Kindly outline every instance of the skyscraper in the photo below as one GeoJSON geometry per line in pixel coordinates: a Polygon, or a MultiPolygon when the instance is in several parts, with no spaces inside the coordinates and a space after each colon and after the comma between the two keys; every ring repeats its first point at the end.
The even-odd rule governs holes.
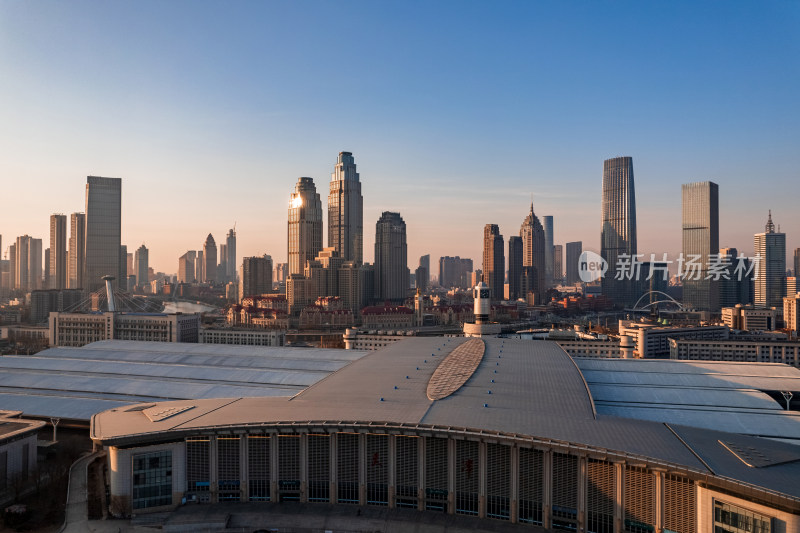
{"type": "Polygon", "coordinates": [[[616,278],[619,259],[633,262],[637,251],[635,193],[632,157],[618,157],[604,161],[602,189],[602,214],[601,255],[608,265],[608,270],[601,281],[602,293],[616,305],[620,306],[633,304],[638,297],[635,293],[636,280],[616,278]]]}
{"type": "Polygon", "coordinates": [[[491,290],[491,298],[494,300],[504,300],[504,295],[505,262],[504,251],[504,240],[499,230],[499,226],[495,224],[486,224],[484,228],[483,249],[483,280],[488,285],[491,290]]]}
{"type": "Polygon", "coordinates": [[[128,259],[127,245],[120,245],[119,250],[119,272],[117,276],[117,286],[124,290],[127,290],[128,271],[128,264],[127,257],[128,259]]]}
{"type": "Polygon", "coordinates": [[[510,236],[508,244],[508,270],[509,300],[515,300],[523,296],[521,288],[522,278],[523,256],[523,245],[522,238],[518,236],[510,236]]]}
{"type": "Polygon", "coordinates": [[[69,283],[69,288],[73,289],[78,288],[84,288],[85,227],[85,213],[72,213],[70,217],[70,232],[68,257],[69,283]]]}
{"type": "Polygon", "coordinates": [[[765,228],[765,233],[754,234],[754,244],[756,263],[755,287],[754,302],[756,307],[783,307],[783,299],[786,295],[785,281],[786,269],[786,248],[785,233],[775,232],[775,226],[772,220],[770,210],[767,224],[765,228]]]}
{"type": "Polygon", "coordinates": [[[553,281],[555,284],[559,284],[563,282],[564,275],[563,264],[563,246],[559,244],[560,245],[554,245],[552,249],[553,251],[553,281]]]}
{"type": "Polygon", "coordinates": [[[535,213],[531,202],[530,212],[524,220],[520,229],[520,235],[523,245],[523,280],[521,288],[522,296],[527,298],[529,292],[533,293],[537,305],[544,303],[547,288],[545,282],[546,265],[545,244],[545,234],[544,229],[535,213]]]}
{"type": "Polygon", "coordinates": [[[695,259],[700,266],[697,272],[688,272],[683,281],[683,301],[686,306],[700,310],[716,311],[720,309],[719,302],[719,282],[708,278],[711,254],[717,254],[719,250],[719,213],[718,184],[708,181],[682,185],[682,249],[684,261],[695,259]]]}
{"type": "Polygon", "coordinates": [[[406,224],[398,212],[383,212],[376,225],[374,276],[375,298],[379,301],[387,301],[400,302],[405,298],[409,288],[409,272],[407,261],[406,224]]]}
{"type": "Polygon", "coordinates": [[[235,281],[236,279],[237,256],[236,247],[236,236],[235,227],[230,229],[226,237],[226,274],[229,281],[235,281]]]}
{"type": "Polygon", "coordinates": [[[321,202],[312,178],[308,177],[300,177],[290,198],[288,216],[288,252],[289,274],[304,275],[305,262],[313,260],[322,249],[322,240],[323,234],[321,202]]]}
{"type": "Polygon", "coordinates": [[[216,281],[217,267],[217,247],[213,236],[209,233],[203,247],[205,266],[204,272],[205,276],[204,281],[208,283],[212,283],[216,281]]]}
{"type": "Polygon", "coordinates": [[[17,237],[14,252],[14,268],[15,280],[14,287],[24,291],[28,291],[40,289],[42,285],[42,240],[33,238],[27,235],[17,237]]]}
{"type": "Polygon", "coordinates": [[[239,303],[245,297],[271,293],[273,280],[273,265],[271,256],[265,254],[260,257],[243,257],[240,269],[239,296],[239,303]]]}
{"type": "Polygon", "coordinates": [[[545,263],[545,283],[547,288],[552,287],[554,280],[554,273],[553,269],[554,265],[554,254],[553,256],[554,237],[553,216],[543,216],[543,221],[542,219],[545,239],[544,245],[545,263]]]}
{"type": "Polygon", "coordinates": [[[575,242],[570,242],[566,243],[566,281],[569,286],[580,282],[579,271],[579,262],[582,251],[582,241],[577,241],[575,242]]]}
{"type": "Polygon", "coordinates": [[[195,270],[195,279],[197,283],[203,283],[205,279],[205,270],[206,262],[205,264],[204,254],[203,250],[196,251],[195,270]]]}
{"type": "Polygon", "coordinates": [[[328,199],[328,247],[333,247],[344,261],[355,261],[359,263],[363,262],[363,198],[361,192],[361,184],[352,153],[348,152],[340,152],[330,183],[330,191],[328,199]]]}
{"type": "Polygon", "coordinates": [[[149,276],[148,272],[149,268],[149,251],[143,243],[135,252],[134,263],[134,273],[136,277],[136,282],[139,287],[145,287],[149,282],[149,276]]]}
{"type": "Polygon", "coordinates": [[[179,258],[178,274],[177,275],[179,283],[193,283],[195,280],[196,265],[195,267],[196,251],[188,251],[179,258]]]}
{"type": "Polygon", "coordinates": [[[419,267],[424,269],[424,280],[417,279],[417,287],[423,287],[428,288],[430,285],[430,278],[431,274],[430,263],[430,254],[427,254],[420,257],[419,262],[419,267]]]}
{"type": "MultiPolygon", "coordinates": [[[[103,276],[110,275],[119,277],[121,271],[120,258],[121,236],[121,179],[103,177],[87,176],[85,218],[85,239],[84,288],[90,293],[104,287],[103,276]]],[[[121,280],[117,280],[113,282],[115,288],[121,280]]]]}
{"type": "Polygon", "coordinates": [[[796,248],[794,251],[793,262],[793,272],[795,276],[796,277],[800,277],[800,248],[796,248]]]}
{"type": "Polygon", "coordinates": [[[54,214],[50,218],[50,249],[48,269],[50,282],[48,288],[55,289],[67,289],[67,252],[66,248],[67,236],[67,232],[66,215],[54,214]]]}

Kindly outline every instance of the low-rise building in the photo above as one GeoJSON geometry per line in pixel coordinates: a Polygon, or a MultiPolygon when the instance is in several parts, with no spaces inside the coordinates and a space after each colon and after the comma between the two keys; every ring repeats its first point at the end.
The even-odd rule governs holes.
{"type": "Polygon", "coordinates": [[[669,338],[680,339],[721,340],[729,338],[730,331],[728,326],[698,326],[678,327],[648,322],[619,321],[619,336],[628,335],[635,341],[634,358],[669,358],[670,354],[669,338]]]}
{"type": "Polygon", "coordinates": [[[404,306],[394,306],[387,304],[383,306],[374,306],[366,307],[361,310],[362,323],[365,328],[376,328],[397,329],[410,328],[413,326],[414,314],[413,310],[404,306]]]}
{"type": "Polygon", "coordinates": [[[24,482],[35,471],[37,464],[37,432],[46,425],[44,421],[27,420],[19,417],[22,413],[18,411],[0,411],[0,496],[14,484],[20,481],[24,482]]]}
{"type": "Polygon", "coordinates": [[[747,331],[770,331],[776,329],[776,320],[777,312],[775,308],[757,308],[752,305],[747,305],[737,304],[736,306],[722,308],[722,319],[724,324],[731,329],[747,331]]]}
{"type": "Polygon", "coordinates": [[[251,346],[286,346],[286,330],[255,328],[203,328],[200,330],[199,343],[206,344],[244,345],[251,346]]]}
{"type": "Polygon", "coordinates": [[[299,319],[299,329],[316,329],[325,328],[342,329],[353,326],[355,321],[352,311],[349,309],[327,309],[321,305],[311,305],[306,307],[301,311],[299,319]]]}
{"type": "Polygon", "coordinates": [[[115,312],[91,313],[70,313],[52,312],[49,321],[49,332],[50,346],[66,346],[77,347],[103,340],[124,340],[198,343],[200,324],[200,314],[130,313],[115,312]]]}
{"type": "Polygon", "coordinates": [[[795,295],[786,297],[783,300],[783,313],[784,327],[788,330],[792,332],[792,336],[797,337],[800,330],[800,293],[796,293],[795,295]]]}
{"type": "Polygon", "coordinates": [[[680,360],[774,363],[781,363],[800,368],[800,342],[796,341],[767,339],[761,340],[745,340],[735,337],[728,340],[720,340],[670,339],[670,358],[680,360]]]}

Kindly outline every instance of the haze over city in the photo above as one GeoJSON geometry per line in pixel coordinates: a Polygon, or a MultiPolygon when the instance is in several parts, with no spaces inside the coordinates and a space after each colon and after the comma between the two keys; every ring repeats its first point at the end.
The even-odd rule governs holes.
{"type": "Polygon", "coordinates": [[[314,2],[284,3],[6,3],[0,4],[0,63],[3,73],[0,141],[5,148],[0,167],[6,191],[0,231],[7,239],[23,233],[47,239],[49,214],[83,211],[86,175],[122,177],[122,241],[131,250],[146,242],[154,269],[174,273],[180,253],[200,248],[209,231],[220,241],[236,222],[239,256],[271,254],[277,263],[286,260],[287,201],[299,176],[312,176],[324,201],[338,151],[352,151],[361,177],[364,202],[364,261],[372,261],[375,223],[383,210],[399,211],[407,224],[410,268],[422,254],[470,257],[480,264],[483,224],[495,222],[506,237],[516,234],[533,198],[537,214],[555,216],[555,242],[582,240],[586,248],[599,249],[602,161],[620,155],[634,157],[640,253],[681,251],[681,183],[710,180],[720,184],[720,244],[752,253],[753,234],[763,230],[768,209],[787,236],[787,251],[800,246],[800,215],[793,203],[800,161],[797,145],[800,112],[797,102],[800,6],[789,2],[762,4],[531,4],[314,2]]]}

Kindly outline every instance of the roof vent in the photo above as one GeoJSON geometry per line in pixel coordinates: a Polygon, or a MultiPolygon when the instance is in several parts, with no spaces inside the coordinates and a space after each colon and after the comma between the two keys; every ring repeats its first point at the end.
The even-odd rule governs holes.
{"type": "Polygon", "coordinates": [[[155,406],[144,410],[143,413],[149,418],[151,422],[159,422],[194,408],[194,405],[181,405],[168,407],[166,406],[156,404],[155,406]]]}

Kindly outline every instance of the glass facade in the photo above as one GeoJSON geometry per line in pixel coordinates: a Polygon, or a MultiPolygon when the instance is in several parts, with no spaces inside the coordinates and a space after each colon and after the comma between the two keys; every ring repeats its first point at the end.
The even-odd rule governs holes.
{"type": "Polygon", "coordinates": [[[154,453],[137,454],[132,457],[133,468],[132,473],[133,480],[132,487],[133,491],[132,504],[133,509],[139,509],[169,505],[172,505],[172,451],[159,451],[154,453]]]}
{"type": "Polygon", "coordinates": [[[696,272],[687,272],[688,276],[683,282],[683,303],[692,309],[719,311],[719,282],[712,279],[705,279],[709,274],[709,266],[712,261],[712,256],[719,253],[719,215],[718,184],[711,182],[702,182],[682,185],[682,249],[684,260],[687,261],[694,256],[698,258],[699,267],[696,272]],[[690,279],[696,276],[701,279],[690,279]]]}
{"type": "MultiPolygon", "coordinates": [[[[121,179],[90,176],[87,179],[85,221],[86,234],[85,238],[84,281],[86,290],[93,292],[104,287],[103,276],[110,275],[118,278],[120,271],[121,221],[121,179]]],[[[111,284],[116,288],[121,280],[116,280],[111,284]]]]}
{"type": "Polygon", "coordinates": [[[361,192],[361,184],[352,153],[348,152],[340,152],[330,183],[330,191],[328,199],[328,247],[333,247],[345,261],[363,262],[363,198],[361,192]]]}
{"type": "Polygon", "coordinates": [[[322,241],[323,229],[321,200],[311,177],[300,177],[294,191],[290,197],[288,219],[288,274],[304,275],[306,261],[313,261],[322,249],[322,241]]]}
{"type": "Polygon", "coordinates": [[[608,265],[608,271],[601,281],[602,293],[616,305],[632,305],[640,295],[635,294],[635,284],[633,280],[615,279],[615,274],[619,258],[624,255],[630,257],[636,256],[637,250],[636,211],[632,157],[619,157],[604,161],[602,188],[602,216],[601,255],[608,265]]]}
{"type": "Polygon", "coordinates": [[[772,519],[768,516],[757,513],[738,506],[719,501],[714,501],[714,533],[771,533],[772,529],[772,519]]]}

